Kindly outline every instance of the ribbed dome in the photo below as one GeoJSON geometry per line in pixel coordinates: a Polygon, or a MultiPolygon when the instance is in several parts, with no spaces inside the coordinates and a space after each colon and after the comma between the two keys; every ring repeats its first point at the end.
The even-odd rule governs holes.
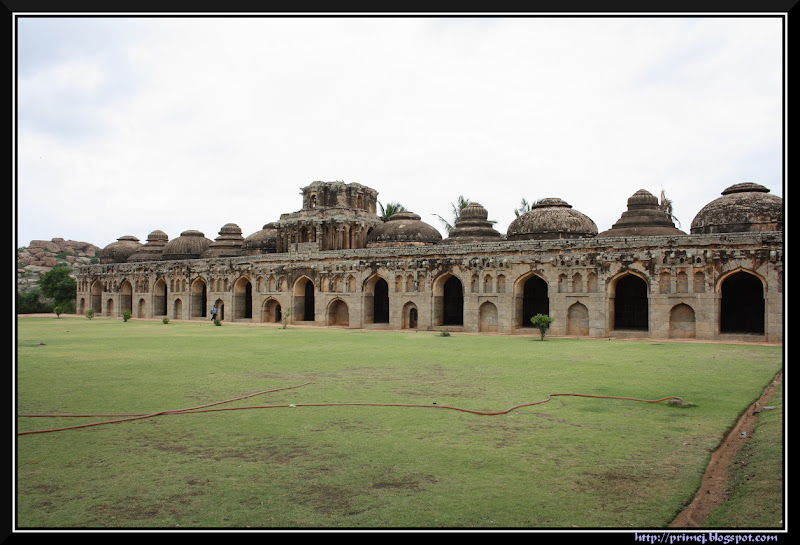
{"type": "Polygon", "coordinates": [[[502,238],[500,233],[494,229],[492,222],[488,221],[488,212],[481,204],[472,202],[462,209],[459,220],[454,227],[449,233],[445,243],[461,243],[484,242],[498,241],[502,238]]]}
{"type": "Polygon", "coordinates": [[[412,212],[405,211],[393,214],[388,220],[374,228],[366,238],[366,247],[417,246],[435,244],[443,239],[438,230],[426,223],[422,222],[420,216],[412,212]]]}
{"type": "Polygon", "coordinates": [[[103,248],[100,260],[101,263],[123,263],[132,255],[139,250],[142,246],[138,239],[133,236],[122,236],[112,243],[103,248]]]}
{"type": "Polygon", "coordinates": [[[731,186],[722,192],[722,197],[715,199],[702,208],[692,221],[691,228],[691,234],[706,234],[741,232],[783,231],[783,198],[769,194],[769,189],[761,185],[753,183],[741,183],[731,186]]]}
{"type": "Polygon", "coordinates": [[[510,225],[507,231],[507,240],[576,238],[593,237],[597,234],[596,224],[587,216],[573,209],[571,205],[558,198],[545,198],[535,203],[528,212],[517,217],[510,225]]]}
{"type": "Polygon", "coordinates": [[[658,198],[646,190],[641,189],[628,199],[628,210],[622,213],[621,217],[609,230],[599,233],[597,237],[647,236],[656,235],[685,235],[686,233],[676,228],[672,220],[664,211],[660,210],[658,198]]]}
{"type": "Polygon", "coordinates": [[[264,225],[261,230],[256,232],[245,238],[242,244],[242,253],[245,255],[256,255],[270,253],[275,253],[277,248],[278,226],[277,222],[271,222],[264,225]]]}
{"type": "Polygon", "coordinates": [[[227,223],[220,229],[218,237],[201,253],[201,258],[234,257],[241,255],[241,249],[243,242],[242,232],[240,227],[234,223],[227,223]]]}
{"type": "Polygon", "coordinates": [[[204,251],[213,242],[206,238],[202,232],[195,230],[188,230],[181,233],[179,237],[167,243],[164,249],[162,256],[162,260],[198,259],[204,251]]]}
{"type": "Polygon", "coordinates": [[[160,260],[165,246],[168,241],[168,235],[164,232],[160,230],[155,230],[148,235],[146,244],[128,258],[127,262],[139,262],[160,260]]]}

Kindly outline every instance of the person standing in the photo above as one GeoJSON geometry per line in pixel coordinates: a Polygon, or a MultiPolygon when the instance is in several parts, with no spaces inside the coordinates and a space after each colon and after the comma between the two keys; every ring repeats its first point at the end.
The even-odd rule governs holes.
{"type": "Polygon", "coordinates": [[[217,309],[216,305],[214,305],[211,310],[211,321],[212,321],[216,320],[217,316],[217,309]]]}

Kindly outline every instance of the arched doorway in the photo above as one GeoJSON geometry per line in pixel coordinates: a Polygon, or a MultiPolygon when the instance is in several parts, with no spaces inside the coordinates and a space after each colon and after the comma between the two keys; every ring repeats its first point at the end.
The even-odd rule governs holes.
{"type": "Polygon", "coordinates": [[[262,322],[275,323],[281,322],[282,318],[281,306],[277,300],[273,299],[269,299],[264,304],[262,311],[262,322]]]}
{"type": "Polygon", "coordinates": [[[740,271],[727,276],[721,283],[720,326],[720,333],[739,333],[764,334],[765,311],[764,288],[761,279],[751,273],[740,271]]]}
{"type": "Polygon", "coordinates": [[[90,293],[90,307],[96,315],[100,315],[102,310],[102,293],[103,289],[102,285],[99,281],[95,281],[91,286],[90,293]]]}
{"type": "Polygon", "coordinates": [[[196,318],[205,318],[207,315],[207,286],[205,280],[198,278],[191,283],[190,290],[190,307],[191,317],[196,318]]]}
{"type": "Polygon", "coordinates": [[[463,325],[463,286],[461,281],[455,276],[450,276],[444,284],[443,288],[442,311],[442,325],[463,325]]]}
{"type": "Polygon", "coordinates": [[[234,319],[245,320],[252,319],[252,284],[247,278],[243,277],[235,281],[233,292],[233,304],[234,319]]]}
{"type": "Polygon", "coordinates": [[[416,329],[418,326],[418,310],[415,304],[411,302],[409,302],[404,305],[403,310],[403,323],[402,327],[405,329],[416,329]]]}
{"type": "Polygon", "coordinates": [[[517,325],[520,327],[534,327],[530,319],[537,314],[549,315],[549,303],[548,284],[544,279],[534,274],[524,280],[518,298],[521,303],[519,310],[519,321],[517,325]]]}
{"type": "Polygon", "coordinates": [[[621,330],[648,330],[648,292],[647,283],[641,278],[634,274],[627,274],[617,280],[615,285],[614,302],[614,329],[621,330]]]}
{"type": "Polygon", "coordinates": [[[132,298],[133,292],[133,288],[131,284],[127,279],[120,285],[120,312],[129,311],[133,314],[133,302],[132,298]]]}
{"type": "Polygon", "coordinates": [[[373,311],[373,319],[374,323],[389,323],[389,291],[388,284],[385,279],[379,278],[375,283],[374,288],[373,311]]]}
{"type": "Polygon", "coordinates": [[[309,278],[304,276],[299,279],[295,284],[294,293],[294,307],[293,312],[295,321],[314,321],[315,317],[315,299],[314,284],[309,278]]]}
{"type": "Polygon", "coordinates": [[[153,301],[153,316],[167,316],[167,284],[163,278],[159,278],[154,284],[153,301]]]}

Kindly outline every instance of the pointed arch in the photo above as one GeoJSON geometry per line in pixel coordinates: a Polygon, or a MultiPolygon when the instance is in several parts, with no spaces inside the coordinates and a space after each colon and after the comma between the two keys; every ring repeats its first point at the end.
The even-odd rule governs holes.
{"type": "Polygon", "coordinates": [[[328,304],[326,325],[331,326],[349,326],[349,309],[345,301],[337,297],[328,304]]]}
{"type": "Polygon", "coordinates": [[[207,304],[208,290],[206,282],[202,277],[196,277],[190,284],[189,304],[190,308],[190,318],[205,318],[207,315],[207,304]]]}
{"type": "Polygon", "coordinates": [[[464,289],[462,280],[457,276],[450,272],[445,272],[434,280],[433,285],[434,307],[434,325],[451,325],[458,326],[463,325],[464,289]]]}
{"type": "Polygon", "coordinates": [[[744,269],[737,269],[722,277],[719,282],[720,305],[719,309],[720,315],[720,333],[732,333],[765,334],[765,285],[763,279],[751,271],[744,269]]]}
{"type": "Polygon", "coordinates": [[[547,280],[542,276],[534,272],[530,272],[517,279],[514,286],[515,322],[516,327],[532,327],[531,318],[537,314],[542,314],[549,315],[550,311],[549,304],[549,286],[547,280]]]}
{"type": "Polygon", "coordinates": [[[649,329],[649,284],[643,277],[636,273],[629,271],[613,279],[609,285],[610,290],[609,297],[612,305],[613,329],[618,330],[636,330],[645,331],[649,329]]]}
{"type": "Polygon", "coordinates": [[[245,276],[241,276],[234,282],[233,289],[233,310],[234,320],[247,320],[252,319],[253,287],[252,282],[245,276]]]}
{"type": "Polygon", "coordinates": [[[696,338],[696,322],[694,309],[690,306],[684,303],[680,303],[672,308],[669,315],[669,338],[696,338]]]}
{"type": "Polygon", "coordinates": [[[294,298],[294,303],[292,312],[295,321],[315,321],[315,286],[313,281],[307,276],[303,275],[295,281],[293,290],[294,298]]]}

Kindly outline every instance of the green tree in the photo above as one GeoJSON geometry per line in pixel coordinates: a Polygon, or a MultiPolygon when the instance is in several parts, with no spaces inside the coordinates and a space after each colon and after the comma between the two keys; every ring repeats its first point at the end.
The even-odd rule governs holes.
{"type": "Polygon", "coordinates": [[[387,203],[386,207],[384,208],[383,204],[379,202],[381,212],[380,217],[385,221],[389,219],[393,215],[399,212],[407,211],[405,207],[402,204],[394,202],[387,203]]]}
{"type": "Polygon", "coordinates": [[[16,314],[23,314],[48,313],[52,311],[52,306],[40,300],[41,294],[39,290],[33,290],[23,293],[17,293],[16,314]]]}
{"type": "Polygon", "coordinates": [[[537,314],[531,318],[531,323],[540,330],[541,339],[539,340],[544,340],[546,332],[549,328],[550,324],[555,320],[551,316],[542,314],[537,314]]]}
{"type": "Polygon", "coordinates": [[[446,219],[439,215],[437,216],[443,225],[448,234],[452,231],[454,227],[460,220],[462,210],[472,202],[461,195],[459,195],[455,203],[451,203],[451,211],[452,223],[447,221],[446,219]]]}
{"type": "Polygon", "coordinates": [[[46,297],[53,299],[56,305],[73,305],[76,298],[76,280],[70,276],[70,269],[66,267],[62,267],[56,266],[48,272],[39,276],[39,283],[42,294],[46,297]]]}

